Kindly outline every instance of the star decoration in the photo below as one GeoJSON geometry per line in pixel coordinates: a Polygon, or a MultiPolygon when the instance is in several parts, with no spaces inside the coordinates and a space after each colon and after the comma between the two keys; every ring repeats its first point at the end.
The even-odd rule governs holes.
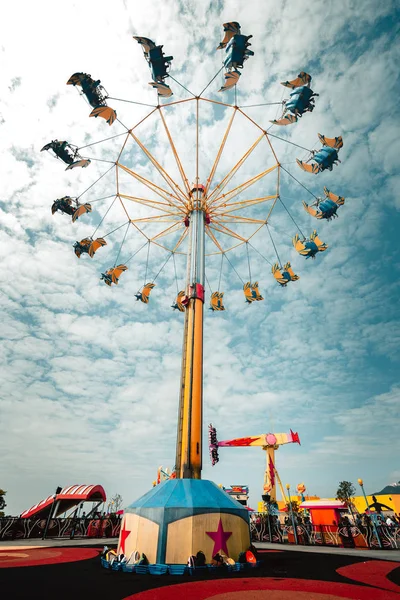
{"type": "Polygon", "coordinates": [[[128,536],[130,535],[131,531],[126,529],[125,523],[124,521],[123,529],[121,529],[120,534],[119,546],[120,550],[121,553],[125,554],[125,543],[128,536]]]}
{"type": "Polygon", "coordinates": [[[233,532],[225,532],[223,529],[222,521],[220,517],[217,532],[205,532],[214,542],[214,548],[212,554],[213,556],[221,550],[229,557],[227,546],[227,541],[231,536],[233,532]]]}

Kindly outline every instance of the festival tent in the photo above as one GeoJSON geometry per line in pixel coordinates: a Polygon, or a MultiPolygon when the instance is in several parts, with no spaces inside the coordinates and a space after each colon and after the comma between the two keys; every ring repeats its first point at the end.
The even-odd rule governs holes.
{"type": "Polygon", "coordinates": [[[83,502],[99,502],[99,504],[106,501],[106,493],[101,485],[73,485],[62,488],[58,493],[51,495],[22,513],[20,518],[27,518],[34,517],[47,518],[52,507],[55,507],[51,516],[56,517],[61,514],[83,502]]]}

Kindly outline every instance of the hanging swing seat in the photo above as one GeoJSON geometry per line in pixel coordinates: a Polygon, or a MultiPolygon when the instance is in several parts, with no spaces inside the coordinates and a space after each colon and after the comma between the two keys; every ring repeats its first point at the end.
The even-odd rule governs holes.
{"type": "Polygon", "coordinates": [[[320,199],[313,205],[309,205],[303,200],[303,206],[306,211],[312,216],[318,219],[323,219],[330,220],[339,216],[336,214],[339,207],[345,203],[345,198],[332,193],[324,186],[325,200],[320,199]]]}
{"type": "Polygon", "coordinates": [[[282,286],[286,286],[288,282],[298,280],[299,276],[294,273],[292,268],[290,262],[286,262],[282,270],[276,262],[272,267],[272,272],[274,276],[278,283],[282,286]]]}
{"type": "Polygon", "coordinates": [[[296,234],[292,241],[295,249],[299,254],[308,258],[315,258],[316,253],[325,251],[329,247],[325,243],[321,241],[317,233],[315,229],[308,239],[301,241],[298,234],[296,234]]]}
{"type": "Polygon", "coordinates": [[[312,78],[311,75],[310,75],[305,72],[301,71],[297,77],[297,78],[291,81],[281,82],[281,85],[293,89],[306,85],[308,85],[309,87],[312,78]]]}
{"type": "Polygon", "coordinates": [[[92,206],[88,203],[80,205],[78,207],[72,216],[72,221],[73,223],[81,216],[92,211],[92,206]]]}
{"type": "Polygon", "coordinates": [[[223,304],[223,298],[224,294],[225,293],[221,292],[216,291],[218,292],[214,292],[211,294],[210,303],[210,309],[213,311],[224,311],[225,309],[224,305],[223,304]]]}
{"type": "Polygon", "coordinates": [[[237,22],[229,22],[223,24],[224,32],[224,37],[222,41],[217,48],[217,50],[225,48],[234,35],[239,34],[240,34],[240,24],[237,22]]]}
{"type": "Polygon", "coordinates": [[[151,283],[147,283],[143,286],[142,290],[135,294],[136,299],[146,304],[149,303],[149,298],[151,291],[156,285],[157,284],[151,283]]]}
{"type": "Polygon", "coordinates": [[[87,253],[92,258],[97,250],[101,247],[107,245],[107,242],[102,238],[98,238],[94,240],[90,238],[85,238],[79,242],[77,241],[74,245],[74,252],[79,259],[82,253],[87,253]]]}
{"type": "Polygon", "coordinates": [[[93,109],[90,114],[89,117],[95,117],[95,118],[99,117],[104,118],[109,125],[112,125],[117,117],[117,114],[115,110],[110,107],[106,106],[98,106],[93,109]]]}
{"type": "Polygon", "coordinates": [[[248,282],[244,284],[243,289],[246,300],[246,302],[250,304],[255,301],[260,301],[265,299],[261,296],[261,295],[258,289],[258,281],[253,284],[250,282],[248,282]]]}
{"type": "Polygon", "coordinates": [[[186,296],[185,291],[182,290],[178,292],[175,302],[172,306],[172,307],[175,311],[176,309],[181,312],[185,312],[185,306],[183,303],[183,301],[186,296]]]}
{"type": "Polygon", "coordinates": [[[128,267],[122,264],[119,265],[108,270],[106,273],[102,273],[101,280],[104,280],[105,284],[111,287],[112,283],[116,284],[117,286],[119,279],[120,275],[125,271],[128,270],[128,267]]]}
{"type": "Polygon", "coordinates": [[[238,70],[234,69],[236,70],[229,71],[224,74],[225,81],[224,85],[217,91],[225,91],[232,88],[233,87],[237,84],[241,74],[238,70]]]}

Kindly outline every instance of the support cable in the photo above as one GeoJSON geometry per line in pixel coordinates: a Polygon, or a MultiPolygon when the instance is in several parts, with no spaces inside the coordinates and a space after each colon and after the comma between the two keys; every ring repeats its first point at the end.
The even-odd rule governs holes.
{"type": "Polygon", "coordinates": [[[129,229],[130,224],[130,220],[127,225],[127,227],[122,241],[116,258],[114,263],[114,267],[116,266],[117,262],[123,246],[129,229]]]}
{"type": "Polygon", "coordinates": [[[130,132],[131,130],[117,118],[116,120],[127,130],[127,132],[131,133],[130,132]]]}
{"type": "Polygon", "coordinates": [[[148,242],[147,241],[137,250],[125,261],[125,265],[127,265],[142,249],[146,246],[148,242]]]}
{"type": "Polygon", "coordinates": [[[102,140],[91,143],[80,147],[78,147],[78,151],[79,151],[85,148],[90,147],[97,144],[114,139],[123,135],[126,135],[126,132],[122,132],[124,133],[117,134],[113,136],[106,138],[102,139],[102,140]]]}
{"type": "Polygon", "coordinates": [[[102,162],[111,164],[115,165],[115,161],[106,160],[104,159],[100,159],[93,157],[85,156],[85,158],[90,160],[91,161],[102,162]]]}
{"type": "Polygon", "coordinates": [[[168,257],[161,268],[158,272],[156,276],[154,278],[152,282],[154,283],[166,265],[170,259],[173,254],[173,253],[171,250],[170,253],[168,257]]]}
{"type": "Polygon", "coordinates": [[[150,244],[150,240],[148,240],[148,248],[147,252],[146,267],[145,272],[144,285],[146,284],[147,276],[148,265],[149,259],[150,244]]]}
{"type": "Polygon", "coordinates": [[[249,278],[249,279],[250,284],[252,280],[251,275],[250,260],[249,255],[248,244],[248,240],[246,243],[247,258],[248,260],[249,278]]]}
{"type": "Polygon", "coordinates": [[[112,202],[96,228],[91,237],[93,238],[100,226],[103,222],[108,213],[111,209],[117,198],[117,196],[115,196],[113,201],[112,202]]]}
{"type": "Polygon", "coordinates": [[[291,177],[302,187],[309,193],[317,200],[318,200],[318,197],[305,186],[293,175],[286,169],[281,165],[282,169],[291,177]]]}
{"type": "Polygon", "coordinates": [[[279,199],[281,203],[285,209],[289,216],[292,220],[296,227],[299,231],[303,238],[304,239],[306,239],[302,231],[293,217],[289,211],[286,206],[281,199],[280,197],[279,199]]]}
{"type": "Polygon", "coordinates": [[[224,64],[210,81],[204,89],[203,89],[199,95],[200,98],[203,94],[211,84],[221,72],[224,68],[224,64]]]}
{"type": "Polygon", "coordinates": [[[108,233],[102,236],[103,238],[107,237],[116,231],[120,229],[131,222],[128,221],[119,226],[108,233]]]}
{"type": "Polygon", "coordinates": [[[145,106],[155,108],[157,108],[157,106],[155,105],[145,103],[134,101],[117,98],[108,96],[107,99],[119,101],[127,103],[131,103],[133,104],[145,106]]]}
{"type": "Polygon", "coordinates": [[[225,253],[224,252],[224,256],[236,274],[244,286],[245,283],[243,279],[240,276],[231,262],[225,253]]]}
{"type": "Polygon", "coordinates": [[[108,174],[115,165],[115,161],[112,166],[104,173],[94,182],[77,197],[77,201],[80,198],[99,181],[107,174],[108,174]]]}
{"type": "Polygon", "coordinates": [[[220,270],[218,286],[218,291],[220,291],[220,289],[222,273],[223,264],[224,252],[222,252],[221,255],[221,261],[220,270]]]}
{"type": "Polygon", "coordinates": [[[184,89],[195,98],[196,98],[196,95],[187,88],[172,76],[169,73],[169,77],[184,89]]]}
{"type": "Polygon", "coordinates": [[[284,104],[283,103],[282,101],[280,102],[276,102],[264,103],[252,105],[246,105],[240,106],[237,108],[248,108],[265,106],[280,105],[284,104]]]}
{"type": "Polygon", "coordinates": [[[103,200],[108,199],[115,196],[115,194],[111,194],[111,195],[104,197],[99,198],[94,200],[91,200],[90,203],[92,204],[99,201],[103,200]]]}
{"type": "Polygon", "coordinates": [[[281,269],[283,268],[282,265],[280,258],[278,253],[273,239],[268,225],[266,222],[266,226],[272,243],[277,257],[278,261],[279,264],[281,269]]]}
{"type": "MultiPolygon", "coordinates": [[[[282,92],[281,100],[280,104],[284,105],[287,103],[284,100],[285,88],[282,92]]],[[[271,128],[276,124],[272,123],[270,123],[272,124],[268,127],[267,132],[268,133],[271,128]]],[[[278,108],[275,115],[275,120],[277,119],[279,110],[278,108]]]]}
{"type": "Polygon", "coordinates": [[[173,259],[174,269],[177,292],[177,296],[179,293],[178,280],[177,276],[176,265],[175,256],[175,252],[173,252],[173,259]]]}
{"type": "Polygon", "coordinates": [[[205,275],[205,279],[208,285],[210,290],[210,294],[212,294],[212,292],[213,294],[212,289],[206,274],[205,275]]]}
{"type": "Polygon", "coordinates": [[[288,140],[288,139],[283,138],[274,134],[268,133],[268,136],[273,137],[280,140],[299,148],[305,150],[310,153],[312,152],[310,149],[306,148],[288,140]]]}
{"type": "Polygon", "coordinates": [[[248,242],[251,247],[272,267],[273,266],[271,262],[262,254],[258,251],[258,249],[253,246],[250,242],[248,242]]]}

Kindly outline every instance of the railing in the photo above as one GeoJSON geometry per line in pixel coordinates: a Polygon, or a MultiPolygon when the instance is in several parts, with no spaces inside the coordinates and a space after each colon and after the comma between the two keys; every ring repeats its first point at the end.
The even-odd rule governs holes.
{"type": "MultiPolygon", "coordinates": [[[[377,525],[376,530],[379,537],[380,545],[371,523],[365,526],[345,525],[341,526],[335,525],[313,525],[309,523],[296,524],[297,545],[333,546],[351,548],[364,548],[377,549],[381,547],[385,549],[400,549],[400,526],[377,525]]],[[[250,519],[251,542],[266,542],[295,544],[294,530],[292,524],[282,524],[274,517],[269,517],[264,513],[252,513],[250,519]]]]}
{"type": "MultiPolygon", "coordinates": [[[[121,525],[121,517],[114,515],[101,518],[55,518],[50,520],[49,526],[46,537],[85,538],[95,538],[118,537],[121,525]]],[[[35,517],[26,519],[15,517],[8,517],[4,518],[0,518],[0,541],[19,539],[38,538],[42,537],[46,524],[46,519],[36,518],[35,517]]]]}

